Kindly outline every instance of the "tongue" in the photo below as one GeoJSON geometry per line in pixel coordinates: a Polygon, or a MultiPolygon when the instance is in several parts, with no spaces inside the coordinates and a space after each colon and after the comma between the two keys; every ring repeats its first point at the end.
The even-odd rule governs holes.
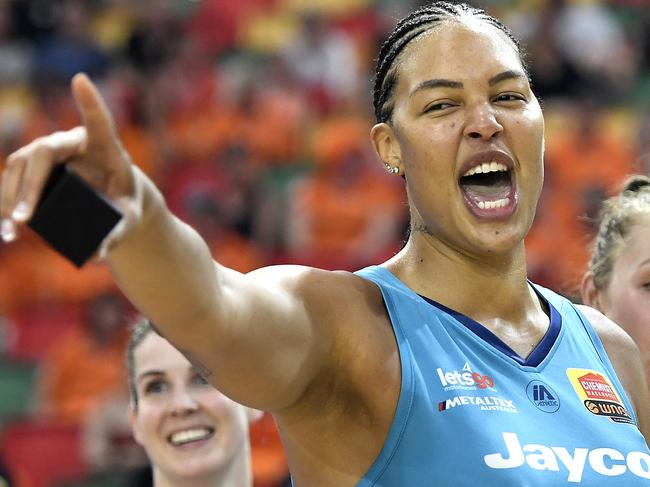
{"type": "Polygon", "coordinates": [[[510,180],[502,177],[492,177],[488,178],[484,177],[479,180],[479,178],[461,178],[460,183],[461,188],[473,201],[491,201],[505,198],[509,196],[511,191],[510,180]]]}

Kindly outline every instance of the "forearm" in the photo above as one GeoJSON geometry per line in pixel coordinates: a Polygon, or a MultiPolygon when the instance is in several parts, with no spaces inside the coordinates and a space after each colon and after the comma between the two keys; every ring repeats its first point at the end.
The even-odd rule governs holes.
{"type": "Polygon", "coordinates": [[[206,244],[196,231],[175,217],[168,209],[160,192],[148,178],[138,175],[142,184],[143,208],[141,221],[108,252],[108,262],[116,281],[125,294],[141,312],[154,322],[161,332],[180,347],[189,347],[199,337],[207,338],[206,333],[198,324],[208,322],[207,318],[217,308],[215,301],[218,297],[218,282],[217,269],[206,244]]]}

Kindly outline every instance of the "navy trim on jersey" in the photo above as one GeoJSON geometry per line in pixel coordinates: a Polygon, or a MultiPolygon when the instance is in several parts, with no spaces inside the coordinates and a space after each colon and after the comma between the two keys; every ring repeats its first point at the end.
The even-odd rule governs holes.
{"type": "Polygon", "coordinates": [[[522,358],[504,342],[487,328],[478,322],[463,314],[447,307],[425,296],[419,295],[427,302],[444,312],[452,316],[481,339],[494,347],[507,356],[524,366],[536,367],[543,361],[550,351],[554,344],[561,330],[562,319],[559,313],[545,297],[544,297],[533,287],[538,296],[546,305],[550,311],[550,323],[546,332],[541,340],[527,358],[522,358]]]}

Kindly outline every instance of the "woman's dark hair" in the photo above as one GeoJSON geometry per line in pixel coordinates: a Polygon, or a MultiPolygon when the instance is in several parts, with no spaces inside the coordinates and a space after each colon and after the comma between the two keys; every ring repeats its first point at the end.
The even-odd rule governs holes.
{"type": "Polygon", "coordinates": [[[126,350],[126,365],[128,377],[128,383],[131,402],[135,411],[137,411],[138,403],[138,397],[135,376],[135,362],[134,353],[136,348],[141,344],[148,334],[152,332],[156,333],[156,331],[148,319],[142,318],[133,326],[126,350]]]}
{"type": "Polygon", "coordinates": [[[396,26],[382,45],[377,59],[372,93],[375,116],[377,123],[387,122],[391,120],[393,108],[392,99],[393,91],[398,79],[398,71],[395,61],[403,50],[412,40],[447,20],[460,20],[473,17],[486,22],[504,33],[514,44],[525,69],[524,54],[519,42],[506,26],[483,10],[461,3],[452,3],[444,1],[436,1],[413,12],[398,22],[396,26]]]}
{"type": "Polygon", "coordinates": [[[609,284],[613,267],[627,236],[642,217],[650,215],[650,178],[640,175],[629,177],[620,194],[605,201],[601,211],[598,233],[594,241],[592,254],[589,264],[589,270],[592,274],[594,284],[597,289],[605,289],[609,284]]]}

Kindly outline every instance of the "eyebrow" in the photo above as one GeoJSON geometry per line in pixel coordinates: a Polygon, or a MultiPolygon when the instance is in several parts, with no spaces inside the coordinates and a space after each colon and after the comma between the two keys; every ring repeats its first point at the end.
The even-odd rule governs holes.
{"type": "Polygon", "coordinates": [[[163,371],[155,370],[150,370],[152,371],[147,371],[137,376],[136,381],[136,382],[140,383],[141,382],[145,379],[152,376],[163,376],[164,372],[163,371]]]}
{"type": "MultiPolygon", "coordinates": [[[[438,88],[443,88],[462,89],[464,86],[462,82],[446,79],[429,79],[418,84],[415,89],[412,90],[409,96],[410,98],[416,93],[423,90],[428,90],[438,88]]],[[[493,86],[505,80],[512,79],[527,79],[527,76],[522,71],[516,70],[509,70],[498,74],[489,79],[488,84],[489,86],[493,86]]]]}
{"type": "Polygon", "coordinates": [[[638,266],[639,267],[641,267],[645,265],[650,263],[650,259],[646,259],[642,261],[638,266]]]}

